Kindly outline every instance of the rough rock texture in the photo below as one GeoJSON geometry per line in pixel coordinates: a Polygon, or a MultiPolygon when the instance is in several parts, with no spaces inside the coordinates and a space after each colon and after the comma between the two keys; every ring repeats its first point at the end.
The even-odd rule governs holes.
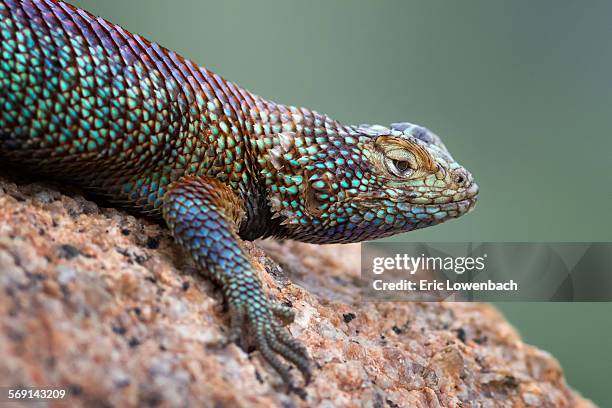
{"type": "Polygon", "coordinates": [[[76,193],[61,195],[55,187],[36,183],[17,186],[0,175],[0,386],[63,387],[69,389],[70,399],[50,406],[106,406],[373,407],[582,407],[593,406],[566,386],[559,363],[549,354],[523,343],[517,333],[494,308],[485,304],[393,303],[359,303],[359,246],[313,246],[295,243],[261,242],[247,245],[269,293],[297,308],[297,318],[289,330],[306,344],[318,365],[306,401],[285,393],[275,373],[253,352],[246,352],[234,344],[221,348],[214,344],[227,332],[227,318],[222,311],[220,294],[208,281],[202,279],[162,226],[112,209],[102,208],[76,193]]]}

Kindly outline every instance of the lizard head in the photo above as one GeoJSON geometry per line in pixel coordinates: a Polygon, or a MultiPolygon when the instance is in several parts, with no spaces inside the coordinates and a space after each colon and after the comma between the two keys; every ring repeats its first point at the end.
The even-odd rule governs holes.
{"type": "Polygon", "coordinates": [[[268,199],[275,216],[282,218],[283,236],[299,240],[318,243],[355,242],[383,237],[435,225],[468,213],[475,205],[478,188],[471,173],[454,160],[438,136],[423,127],[407,123],[396,123],[388,127],[364,125],[349,128],[348,134],[333,134],[318,138],[309,144],[310,139],[295,133],[280,135],[281,141],[271,155],[272,169],[264,171],[268,179],[268,199]]]}

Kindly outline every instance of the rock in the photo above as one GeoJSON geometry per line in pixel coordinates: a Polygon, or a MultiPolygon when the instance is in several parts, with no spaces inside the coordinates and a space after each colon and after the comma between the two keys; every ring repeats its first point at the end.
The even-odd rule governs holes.
{"type": "Polygon", "coordinates": [[[195,268],[161,225],[112,209],[103,208],[77,194],[70,197],[43,183],[18,185],[0,176],[0,385],[12,386],[59,387],[68,389],[70,406],[343,407],[462,407],[593,407],[565,384],[561,367],[550,354],[523,343],[517,333],[491,305],[475,303],[359,303],[359,246],[316,246],[290,242],[265,241],[246,245],[269,293],[283,302],[290,302],[297,311],[296,320],[288,329],[307,346],[318,366],[304,402],[297,395],[287,395],[277,375],[259,357],[257,351],[248,353],[233,344],[223,348],[214,345],[227,334],[227,316],[222,310],[221,294],[195,268]]]}

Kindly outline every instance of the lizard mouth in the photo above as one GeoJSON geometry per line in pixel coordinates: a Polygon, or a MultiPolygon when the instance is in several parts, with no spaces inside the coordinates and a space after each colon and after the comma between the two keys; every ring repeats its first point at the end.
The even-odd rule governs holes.
{"type": "Polygon", "coordinates": [[[477,200],[476,196],[472,197],[461,200],[442,204],[436,204],[426,205],[423,207],[434,207],[439,209],[439,211],[450,212],[452,213],[455,212],[459,214],[457,216],[465,214],[470,211],[474,208],[477,200]]]}
{"type": "Polygon", "coordinates": [[[453,218],[456,218],[469,212],[473,210],[476,204],[479,189],[478,184],[474,183],[466,190],[466,198],[460,200],[442,204],[439,207],[441,211],[457,212],[458,214],[453,218]]]}
{"type": "Polygon", "coordinates": [[[454,212],[458,213],[452,218],[456,218],[462,215],[464,215],[472,211],[476,204],[477,200],[477,196],[475,194],[474,196],[458,201],[442,205],[440,207],[441,211],[454,212]]]}
{"type": "Polygon", "coordinates": [[[474,208],[476,204],[477,200],[476,196],[469,198],[456,202],[458,212],[462,215],[471,212],[474,208]]]}

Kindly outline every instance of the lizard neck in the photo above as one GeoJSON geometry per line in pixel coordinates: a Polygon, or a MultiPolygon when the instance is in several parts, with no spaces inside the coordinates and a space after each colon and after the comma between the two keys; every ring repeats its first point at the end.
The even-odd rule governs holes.
{"type": "Polygon", "coordinates": [[[279,186],[270,182],[269,172],[279,165],[277,158],[278,151],[287,148],[287,140],[302,140],[306,147],[322,144],[332,136],[354,132],[354,128],[344,126],[339,122],[312,110],[274,103],[251,93],[228,82],[222,89],[234,112],[239,112],[245,149],[244,162],[247,177],[243,179],[240,193],[245,206],[245,217],[239,228],[239,234],[241,238],[249,240],[271,236],[286,237],[291,234],[283,224],[284,218],[274,205],[274,198],[279,186]]]}

